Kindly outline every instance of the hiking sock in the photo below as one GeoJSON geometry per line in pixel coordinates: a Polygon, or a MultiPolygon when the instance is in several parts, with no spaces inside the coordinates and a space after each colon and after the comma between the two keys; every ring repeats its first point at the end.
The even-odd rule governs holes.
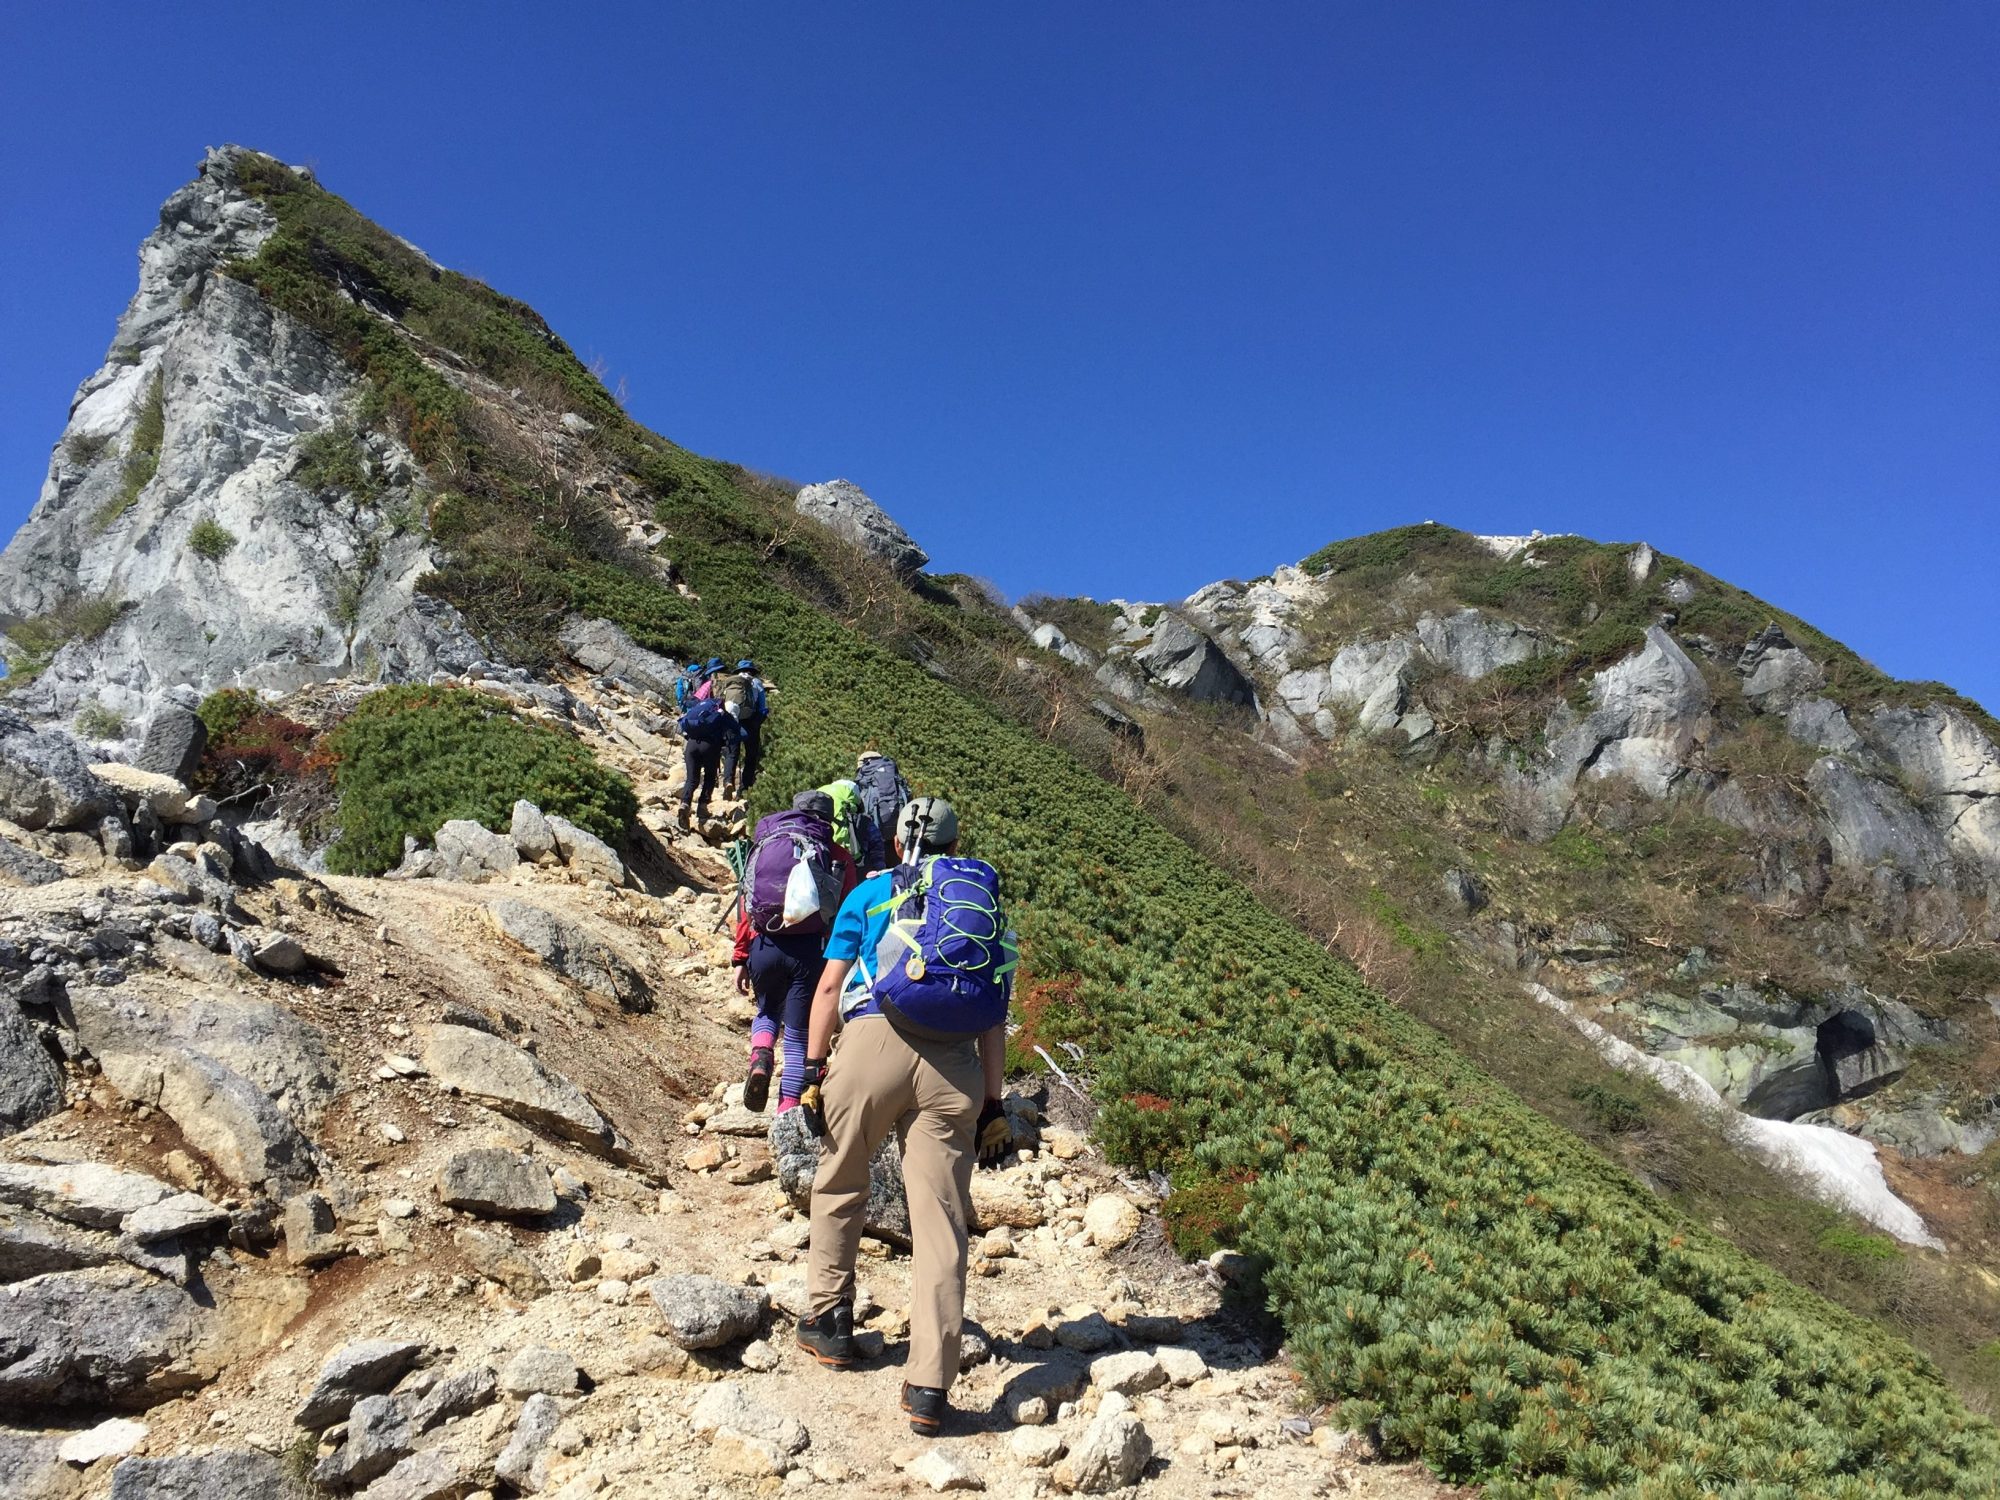
{"type": "Polygon", "coordinates": [[[797,1099],[804,1089],[804,1072],[807,1048],[807,1035],[804,1029],[786,1026],[783,1031],[783,1061],[779,1090],[781,1101],[785,1098],[797,1099]]]}
{"type": "Polygon", "coordinates": [[[774,1051],[779,1027],[775,1019],[759,1015],[753,1020],[750,1045],[753,1052],[760,1049],[774,1051]]]}

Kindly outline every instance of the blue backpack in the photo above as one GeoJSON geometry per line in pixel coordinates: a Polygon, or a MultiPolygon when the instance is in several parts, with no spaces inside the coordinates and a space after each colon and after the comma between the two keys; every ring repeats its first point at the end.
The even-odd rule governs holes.
{"type": "Polygon", "coordinates": [[[998,873],[986,862],[971,858],[937,855],[897,868],[892,877],[892,895],[868,914],[892,914],[876,952],[870,988],[885,1017],[902,1030],[925,1040],[954,1041],[976,1037],[1005,1020],[1018,949],[1000,906],[998,873]]]}
{"type": "Polygon", "coordinates": [[[707,668],[702,664],[690,664],[682,669],[674,683],[675,706],[684,711],[688,709],[697,701],[693,695],[708,675],[707,668]]]}
{"type": "Polygon", "coordinates": [[[721,742],[728,737],[734,722],[723,706],[709,700],[701,700],[694,703],[679,721],[680,730],[688,739],[705,743],[721,742]]]}

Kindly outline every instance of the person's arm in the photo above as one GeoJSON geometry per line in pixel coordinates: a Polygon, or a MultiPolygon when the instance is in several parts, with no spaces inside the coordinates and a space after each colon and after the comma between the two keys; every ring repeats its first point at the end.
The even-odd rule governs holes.
{"type": "Polygon", "coordinates": [[[853,965],[852,960],[829,959],[825,965],[811,1004],[806,1055],[808,1060],[823,1060],[827,1057],[838,1018],[838,1001],[847,976],[853,965]]]}
{"type": "Polygon", "coordinates": [[[735,970],[735,982],[738,992],[746,994],[751,991],[747,967],[750,946],[754,935],[747,913],[747,904],[739,896],[737,920],[735,925],[732,964],[735,970]]]}

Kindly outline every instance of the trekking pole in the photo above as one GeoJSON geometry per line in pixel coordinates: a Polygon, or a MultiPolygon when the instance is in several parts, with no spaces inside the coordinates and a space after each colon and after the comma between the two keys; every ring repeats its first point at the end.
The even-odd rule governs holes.
{"type": "Polygon", "coordinates": [[[1033,1049],[1042,1059],[1061,1083],[1086,1102],[1091,1102],[1088,1093],[1073,1080],[1053,1058],[1043,1046],[1037,1044],[1033,1049]]]}

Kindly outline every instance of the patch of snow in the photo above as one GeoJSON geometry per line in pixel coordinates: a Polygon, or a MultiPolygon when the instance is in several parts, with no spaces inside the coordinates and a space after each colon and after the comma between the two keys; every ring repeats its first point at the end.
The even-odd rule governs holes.
{"type": "Polygon", "coordinates": [[[1544,986],[1532,982],[1525,987],[1535,1000],[1564,1014],[1610,1063],[1626,1072],[1644,1075],[1723,1123],[1733,1141],[1751,1153],[1806,1181],[1822,1201],[1849,1211],[1907,1243],[1934,1249],[1944,1248],[1916,1211],[1894,1194],[1884,1178],[1874,1144],[1830,1127],[1760,1119],[1740,1113],[1686,1064],[1655,1057],[1609,1033],[1544,986]]]}
{"type": "Polygon", "coordinates": [[[1538,530],[1534,530],[1526,535],[1475,535],[1473,539],[1482,546],[1504,560],[1517,555],[1535,542],[1555,537],[1575,535],[1571,533],[1546,534],[1538,530]]]}

